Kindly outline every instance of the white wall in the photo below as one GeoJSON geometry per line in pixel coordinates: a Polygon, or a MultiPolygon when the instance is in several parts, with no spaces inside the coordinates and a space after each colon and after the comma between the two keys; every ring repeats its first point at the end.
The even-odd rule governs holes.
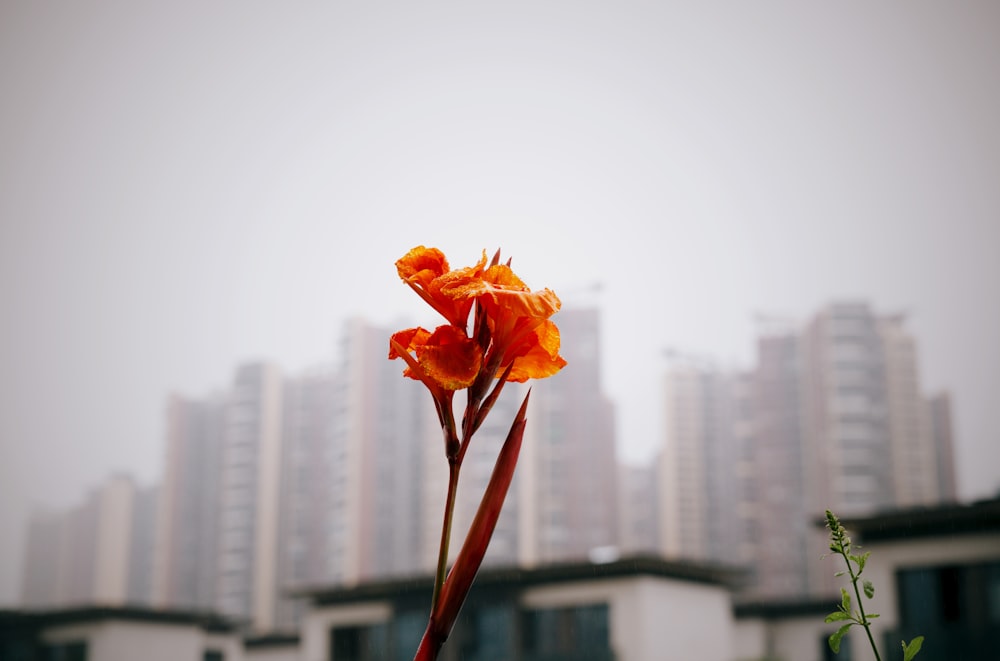
{"type": "MultiPolygon", "coordinates": [[[[778,659],[790,661],[822,661],[827,638],[844,623],[824,623],[825,614],[813,615],[786,619],[773,623],[771,631],[774,648],[774,656],[778,659]]],[[[864,636],[863,631],[852,630],[848,640],[864,636]]],[[[868,659],[871,653],[869,649],[868,656],[855,656],[851,658],[868,659]]]]}
{"type": "Polygon", "coordinates": [[[300,646],[301,654],[300,661],[326,661],[328,648],[329,630],[335,626],[369,624],[385,622],[392,618],[392,606],[386,602],[371,602],[363,604],[353,604],[341,606],[313,607],[306,612],[301,629],[302,634],[300,646]]]}
{"type": "Polygon", "coordinates": [[[769,624],[761,618],[741,618],[736,620],[733,635],[733,660],[738,661],[757,661],[765,657],[768,648],[769,624]]]}
{"type": "Polygon", "coordinates": [[[135,495],[135,487],[131,479],[123,476],[115,476],[101,487],[97,495],[98,500],[97,545],[95,556],[93,598],[96,602],[117,605],[126,602],[129,560],[131,549],[132,513],[135,495]]]}
{"type": "Polygon", "coordinates": [[[609,607],[611,645],[617,657],[631,661],[660,661],[665,658],[688,658],[703,661],[731,661],[733,622],[728,592],[722,587],[647,576],[537,587],[526,590],[523,600],[525,606],[535,608],[551,608],[584,604],[607,603],[609,607]]]}
{"type": "MultiPolygon", "coordinates": [[[[824,622],[825,614],[814,614],[767,620],[761,617],[741,618],[737,621],[734,633],[734,660],[739,661],[757,661],[761,659],[774,659],[778,661],[822,661],[827,644],[826,639],[840,627],[835,623],[829,624],[824,622]]],[[[862,631],[852,632],[853,637],[864,636],[862,631]]],[[[869,659],[871,654],[869,650],[861,659],[869,659]]]]}
{"type": "Polygon", "coordinates": [[[243,661],[242,644],[235,635],[206,634],[196,626],[106,620],[99,622],[48,628],[42,634],[42,641],[50,643],[86,641],[88,646],[88,660],[96,661],[201,661],[205,649],[217,649],[224,652],[226,661],[243,661]]]}

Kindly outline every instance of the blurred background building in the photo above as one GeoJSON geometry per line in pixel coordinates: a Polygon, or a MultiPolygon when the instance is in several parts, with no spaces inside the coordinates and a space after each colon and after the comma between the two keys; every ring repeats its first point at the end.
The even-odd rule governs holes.
{"type": "MultiPolygon", "coordinates": [[[[649,465],[621,465],[616,459],[614,406],[601,389],[601,320],[597,307],[568,308],[558,315],[567,367],[552,378],[533,383],[527,430],[518,468],[485,565],[534,567],[623,553],[654,552],[664,557],[747,568],[745,597],[798,597],[831,591],[827,568],[816,562],[826,547],[814,523],[826,507],[855,518],[887,509],[955,501],[951,417],[947,393],[927,397],[920,388],[918,349],[901,316],[879,314],[862,302],[829,305],[804,324],[785,321],[761,325],[755,364],[746,370],[721,366],[710,358],[671,353],[666,364],[661,408],[649,414],[663,424],[663,445],[649,465]]],[[[288,592],[319,585],[352,586],[378,579],[428,575],[435,567],[447,476],[440,429],[427,393],[419,382],[401,377],[402,363],[386,360],[389,330],[356,318],[342,329],[339,361],[290,376],[263,362],[239,366],[229,387],[203,397],[170,396],[166,405],[163,476],[157,488],[139,489],[128,477],[114,476],[71,511],[39,513],[30,522],[22,602],[35,607],[88,603],[136,604],[219,612],[250,623],[258,631],[290,629],[300,620],[302,606],[288,592]]],[[[496,453],[528,388],[509,383],[464,461],[453,539],[462,539],[489,479],[496,453]]]]}
{"type": "Polygon", "coordinates": [[[157,492],[156,488],[139,488],[128,475],[114,475],[89,493],[80,504],[65,511],[53,512],[36,512],[29,521],[25,555],[22,596],[23,605],[33,607],[76,604],[118,605],[135,602],[148,602],[152,594],[153,523],[157,492]]]}
{"type": "Polygon", "coordinates": [[[664,399],[665,435],[659,470],[661,549],[664,555],[742,565],[752,569],[747,593],[770,596],[792,596],[833,590],[831,574],[814,561],[826,551],[825,534],[814,525],[827,508],[848,516],[865,516],[888,509],[953,502],[956,498],[952,459],[950,409],[946,393],[928,397],[921,390],[915,339],[905,329],[903,316],[877,314],[865,303],[837,303],[824,308],[802,328],[790,323],[766,323],[757,342],[757,364],[748,371],[728,370],[694,359],[674,358],[666,373],[664,399]]]}

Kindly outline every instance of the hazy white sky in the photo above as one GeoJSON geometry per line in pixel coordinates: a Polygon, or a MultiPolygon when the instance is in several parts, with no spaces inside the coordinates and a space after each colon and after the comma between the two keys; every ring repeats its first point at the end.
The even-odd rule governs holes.
{"type": "Polygon", "coordinates": [[[599,301],[604,311],[606,389],[618,404],[620,441],[627,458],[646,458],[657,444],[660,421],[655,408],[665,346],[715,356],[725,365],[748,366],[753,356],[755,311],[799,319],[834,299],[865,298],[884,311],[906,311],[921,347],[924,388],[952,390],[956,400],[959,477],[966,498],[996,492],[1000,477],[1000,78],[1000,5],[994,2],[672,3],[553,2],[390,6],[372,3],[14,2],[0,4],[0,595],[0,604],[17,598],[25,517],[33,505],[67,506],[116,469],[152,484],[159,476],[165,398],[172,389],[197,396],[227,385],[238,362],[263,356],[293,371],[332,359],[341,322],[355,313],[383,323],[409,313],[433,323],[395,274],[392,262],[415,244],[439,245],[459,266],[500,245],[532,287],[553,287],[567,303],[599,301]],[[595,281],[604,285],[597,297],[584,291],[595,281]]]}

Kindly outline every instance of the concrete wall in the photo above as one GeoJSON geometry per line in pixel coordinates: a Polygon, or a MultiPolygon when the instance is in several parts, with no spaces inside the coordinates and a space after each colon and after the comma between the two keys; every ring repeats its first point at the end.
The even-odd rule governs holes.
{"type": "Polygon", "coordinates": [[[701,661],[731,661],[733,624],[728,592],[722,587],[644,576],[538,587],[526,590],[522,605],[533,608],[552,608],[586,604],[607,603],[609,607],[611,645],[617,657],[631,661],[659,661],[664,658],[689,658],[701,661]]]}
{"type": "Polygon", "coordinates": [[[330,629],[335,626],[369,624],[385,622],[391,619],[393,613],[391,605],[387,602],[369,602],[369,603],[313,608],[307,611],[301,627],[300,661],[327,661],[330,629]]]}
{"type": "MultiPolygon", "coordinates": [[[[840,627],[835,624],[824,623],[825,614],[814,614],[768,620],[760,617],[748,618],[740,618],[736,623],[734,631],[734,649],[733,660],[738,661],[757,661],[764,659],[771,661],[822,661],[827,638],[840,627]]],[[[870,658],[870,652],[861,659],[870,658]]]]}
{"type": "Polygon", "coordinates": [[[107,620],[98,622],[54,627],[44,630],[42,640],[47,643],[62,643],[87,641],[89,661],[134,661],[138,659],[145,661],[202,661],[205,649],[214,649],[224,652],[226,661],[243,661],[242,642],[234,635],[207,634],[197,627],[180,625],[107,620]]]}
{"type": "Polygon", "coordinates": [[[761,618],[743,618],[736,620],[733,632],[733,661],[757,661],[766,657],[766,651],[769,647],[770,628],[767,622],[761,618]]]}

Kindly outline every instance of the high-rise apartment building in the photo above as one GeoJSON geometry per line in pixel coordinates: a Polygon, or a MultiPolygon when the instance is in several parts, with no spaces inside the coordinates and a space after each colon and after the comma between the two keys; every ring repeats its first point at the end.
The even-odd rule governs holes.
{"type": "Polygon", "coordinates": [[[60,604],[63,597],[60,593],[60,549],[65,547],[62,541],[65,514],[60,512],[36,510],[30,515],[27,528],[20,600],[25,607],[38,608],[60,604]]]}
{"type": "Polygon", "coordinates": [[[816,554],[809,552],[809,540],[814,530],[814,524],[804,499],[808,479],[808,462],[805,456],[804,394],[802,384],[802,347],[796,333],[771,330],[761,335],[757,342],[757,363],[747,374],[748,390],[744,405],[745,436],[741,480],[746,485],[739,509],[745,514],[740,535],[743,552],[739,562],[750,569],[750,590],[758,595],[783,596],[807,593],[809,572],[814,567],[816,554]]]}
{"type": "Polygon", "coordinates": [[[276,367],[264,364],[249,364],[239,368],[228,398],[223,436],[218,551],[216,608],[223,613],[249,619],[260,630],[274,629],[277,619],[277,594],[279,493],[282,457],[282,376],[276,367]]]}
{"type": "Polygon", "coordinates": [[[832,589],[831,572],[813,561],[826,550],[825,533],[814,525],[827,508],[843,516],[866,516],[883,509],[937,503],[954,498],[950,421],[947,397],[929,401],[921,394],[916,345],[899,316],[877,315],[864,303],[839,303],[824,308],[802,329],[769,330],[758,339],[757,366],[743,374],[723,374],[700,366],[674,365],[668,370],[665,405],[667,423],[660,471],[661,505],[661,547],[666,554],[747,565],[752,570],[748,592],[761,596],[788,596],[832,589]]]}
{"type": "MultiPolygon", "coordinates": [[[[809,516],[818,517],[828,508],[843,516],[866,516],[888,508],[935,504],[949,499],[948,486],[939,480],[943,466],[951,463],[943,443],[950,441],[950,433],[933,427],[929,405],[921,391],[916,345],[901,315],[878,315],[865,303],[850,302],[829,305],[818,313],[801,335],[806,428],[804,436],[806,488],[803,496],[809,516]]],[[[808,577],[811,590],[821,592],[833,590],[830,573],[815,572],[808,577]]],[[[822,531],[813,530],[810,550],[820,553],[826,547],[822,531]]]]}
{"type": "Polygon", "coordinates": [[[207,610],[215,608],[218,585],[218,554],[220,530],[219,521],[222,487],[222,455],[226,416],[226,398],[220,394],[200,399],[185,398],[174,395],[168,399],[166,410],[166,432],[163,474],[157,511],[155,547],[153,566],[153,603],[158,606],[207,610]]]}
{"type": "Polygon", "coordinates": [[[214,610],[249,621],[258,630],[271,630],[278,625],[279,583],[279,516],[282,464],[283,379],[276,366],[255,362],[238,367],[232,386],[224,393],[200,399],[170,398],[167,411],[166,460],[159,504],[154,569],[154,603],[161,606],[214,610]]]}
{"type": "Polygon", "coordinates": [[[618,524],[618,546],[622,555],[645,553],[655,553],[659,551],[660,506],[657,473],[659,462],[658,458],[648,465],[636,465],[622,464],[618,467],[619,505],[618,524]]]}
{"type": "Polygon", "coordinates": [[[667,556],[735,564],[740,562],[741,500],[745,499],[740,473],[744,466],[746,436],[740,433],[741,398],[746,384],[740,375],[711,366],[699,359],[675,358],[665,377],[663,406],[665,438],[658,461],[660,550],[667,556]]]}
{"type": "MultiPolygon", "coordinates": [[[[331,464],[335,459],[332,441],[336,416],[334,408],[338,383],[336,374],[330,368],[318,368],[300,376],[286,378],[284,385],[282,425],[282,456],[279,505],[277,583],[280,591],[296,587],[319,585],[328,581],[331,574],[329,563],[330,529],[328,522],[332,497],[330,488],[331,464]]],[[[279,629],[291,628],[299,619],[302,603],[279,594],[277,622],[279,629]]]]}
{"type": "Polygon", "coordinates": [[[128,585],[126,597],[126,603],[132,604],[149,605],[153,603],[154,571],[157,517],[159,498],[159,486],[137,488],[133,499],[131,529],[131,549],[128,567],[128,585]]]}
{"type": "Polygon", "coordinates": [[[575,558],[586,558],[593,549],[618,545],[618,502],[617,467],[613,405],[601,389],[600,312],[595,308],[563,309],[555,318],[561,334],[561,354],[568,364],[556,375],[532,384],[532,396],[522,461],[529,465],[519,467],[533,482],[525,499],[524,515],[533,538],[522,554],[523,561],[532,564],[575,558]]]}
{"type": "Polygon", "coordinates": [[[941,501],[945,503],[957,502],[957,489],[955,471],[953,445],[953,430],[950,395],[946,393],[938,393],[927,399],[928,420],[932,438],[932,444],[935,450],[941,501]]]}
{"type": "Polygon", "coordinates": [[[808,480],[807,505],[813,514],[829,508],[845,516],[864,516],[886,508],[940,503],[944,496],[938,480],[939,455],[920,383],[915,343],[899,316],[877,315],[864,303],[842,303],[828,306],[817,315],[802,334],[806,413],[805,455],[808,480]]]}
{"type": "Polygon", "coordinates": [[[147,584],[134,577],[133,570],[145,561],[140,555],[148,551],[148,530],[135,525],[137,507],[148,511],[150,494],[138,489],[132,479],[124,475],[114,475],[91,492],[81,504],[66,511],[35,514],[29,523],[21,601],[28,606],[60,606],[86,604],[123,605],[135,597],[143,597],[147,584]]]}
{"type": "MultiPolygon", "coordinates": [[[[117,486],[66,516],[36,518],[30,535],[39,559],[52,555],[53,575],[66,576],[52,588],[30,578],[47,573],[29,562],[25,593],[28,601],[41,602],[53,595],[85,601],[91,597],[149,599],[156,606],[215,610],[243,619],[261,632],[294,625],[298,606],[284,594],[291,588],[321,584],[351,584],[379,577],[424,574],[436,565],[448,471],[441,430],[430,395],[420,382],[403,377],[404,363],[387,359],[390,330],[354,319],[343,330],[339,362],[298,376],[284,377],[275,366],[259,363],[239,366],[229,387],[216,394],[198,398],[171,396],[167,402],[164,474],[157,494],[141,492],[123,509],[117,486]],[[128,558],[108,535],[114,526],[130,528],[139,546],[154,552],[128,558]],[[63,540],[73,540],[71,554],[63,540]]],[[[617,545],[619,513],[612,406],[600,386],[599,316],[596,309],[563,311],[558,318],[568,366],[562,373],[534,385],[521,459],[485,561],[489,564],[532,564],[585,556],[594,548],[617,545]]],[[[456,554],[491,474],[498,453],[528,386],[509,382],[485,424],[477,432],[463,463],[451,550],[456,554]]],[[[455,412],[460,417],[464,394],[456,395],[455,412]]]]}
{"type": "Polygon", "coordinates": [[[352,320],[343,332],[337,400],[338,420],[334,427],[330,517],[331,529],[330,563],[333,581],[350,584],[372,577],[413,574],[428,568],[420,551],[423,547],[423,474],[417,469],[425,462],[425,453],[438,451],[442,444],[430,396],[421,382],[402,377],[403,362],[387,360],[391,330],[371,325],[361,320],[352,320]]]}

